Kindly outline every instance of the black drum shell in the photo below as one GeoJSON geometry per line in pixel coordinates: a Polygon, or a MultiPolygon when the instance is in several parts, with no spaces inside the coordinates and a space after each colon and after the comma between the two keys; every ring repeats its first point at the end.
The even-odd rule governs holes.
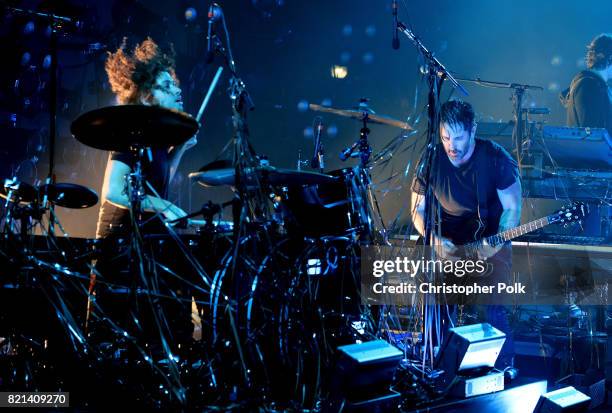
{"type": "Polygon", "coordinates": [[[338,177],[338,182],[304,186],[292,186],[288,188],[285,203],[287,211],[287,220],[286,225],[290,231],[309,237],[345,235],[355,230],[356,218],[353,213],[350,198],[350,182],[353,176],[353,169],[345,168],[328,172],[329,175],[338,177]]]}

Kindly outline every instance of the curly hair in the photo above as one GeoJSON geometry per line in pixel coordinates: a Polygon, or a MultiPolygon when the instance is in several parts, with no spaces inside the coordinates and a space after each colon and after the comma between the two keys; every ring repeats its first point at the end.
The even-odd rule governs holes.
{"type": "Polygon", "coordinates": [[[120,104],[139,104],[141,100],[150,101],[152,96],[152,89],[155,84],[157,77],[161,72],[166,71],[178,82],[175,72],[174,52],[171,47],[169,52],[165,52],[149,37],[135,47],[131,55],[125,52],[126,44],[125,37],[119,49],[113,53],[108,52],[108,57],[105,63],[105,68],[111,88],[120,104]]]}
{"type": "Polygon", "coordinates": [[[587,47],[586,62],[587,68],[599,70],[604,69],[612,63],[612,34],[602,33],[594,38],[587,47]]]}

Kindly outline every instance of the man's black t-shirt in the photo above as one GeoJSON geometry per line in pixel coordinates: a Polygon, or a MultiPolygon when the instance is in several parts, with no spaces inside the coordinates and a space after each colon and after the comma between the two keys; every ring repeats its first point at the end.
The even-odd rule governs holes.
{"type": "MultiPolygon", "coordinates": [[[[166,148],[151,149],[152,160],[150,161],[146,154],[142,163],[142,171],[145,179],[155,190],[161,198],[167,199],[170,173],[170,161],[168,152],[166,148]]],[[[104,238],[110,235],[124,235],[129,232],[130,224],[129,210],[115,206],[109,202],[104,202],[101,206],[98,221],[97,234],[97,238],[104,238]]],[[[135,159],[131,153],[116,152],[112,152],[108,161],[119,161],[127,165],[132,169],[135,163],[135,159]]],[[[145,182],[145,192],[149,195],[155,195],[153,192],[145,182]]],[[[146,214],[144,218],[149,218],[154,214],[146,214]]]]}
{"type": "MultiPolygon", "coordinates": [[[[503,210],[496,190],[504,190],[517,181],[519,177],[516,161],[499,145],[493,141],[476,139],[474,151],[468,162],[458,167],[453,166],[447,156],[441,143],[436,146],[431,169],[430,180],[435,198],[441,208],[441,234],[450,239],[457,245],[461,245],[482,237],[497,233],[500,216],[503,210]],[[484,226],[484,230],[477,234],[480,221],[484,226]]],[[[417,174],[413,180],[412,189],[416,193],[425,194],[425,179],[417,174]]]]}

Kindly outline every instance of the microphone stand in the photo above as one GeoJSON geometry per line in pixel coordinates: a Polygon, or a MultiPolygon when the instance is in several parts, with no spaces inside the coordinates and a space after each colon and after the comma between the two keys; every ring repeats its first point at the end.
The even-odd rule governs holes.
{"type": "MultiPolygon", "coordinates": [[[[427,72],[429,89],[428,100],[428,121],[426,154],[422,158],[420,163],[417,168],[417,173],[421,173],[425,180],[426,186],[426,194],[425,199],[426,205],[433,205],[433,194],[430,187],[431,169],[438,133],[439,125],[439,118],[440,96],[441,87],[444,80],[450,81],[454,88],[458,88],[466,97],[468,93],[465,89],[446,68],[423,43],[418,36],[402,22],[398,20],[397,25],[397,29],[412,41],[418,52],[422,55],[427,67],[427,72]]],[[[429,245],[433,228],[432,215],[430,209],[426,207],[424,221],[425,225],[424,232],[424,237],[425,245],[429,245]]]]}
{"type": "MultiPolygon", "coordinates": [[[[250,271],[243,267],[239,254],[251,254],[240,250],[248,239],[244,237],[246,233],[246,222],[253,224],[263,223],[262,239],[268,242],[264,248],[272,249],[272,242],[267,226],[271,221],[272,214],[269,207],[268,200],[263,193],[259,175],[253,172],[260,162],[254,150],[249,141],[249,131],[247,123],[247,114],[255,108],[254,104],[245,84],[238,75],[231,49],[229,36],[224,15],[220,12],[225,34],[225,48],[216,35],[212,35],[213,53],[217,53],[223,57],[225,65],[230,73],[228,92],[232,108],[232,118],[234,133],[230,142],[233,149],[233,163],[235,174],[235,194],[232,204],[232,212],[234,224],[232,261],[230,272],[231,279],[244,276],[243,271],[250,271]]],[[[241,371],[244,382],[249,387],[253,385],[240,345],[238,345],[241,363],[241,371]]],[[[232,326],[234,339],[238,339],[238,331],[232,326]]],[[[260,237],[253,237],[251,241],[256,242],[260,241],[260,237]]],[[[230,313],[236,309],[227,308],[230,313]]]]}
{"type": "MultiPolygon", "coordinates": [[[[431,245],[434,228],[433,220],[435,216],[434,196],[431,184],[432,167],[435,157],[437,140],[439,133],[440,95],[442,84],[445,79],[467,96],[467,92],[446,68],[411,30],[404,23],[397,21],[397,30],[404,34],[414,45],[423,58],[427,66],[427,75],[429,88],[428,101],[428,113],[427,146],[415,173],[423,178],[426,185],[424,223],[424,246],[431,245]]],[[[424,368],[427,359],[429,359],[429,365],[433,367],[435,338],[439,346],[442,342],[443,338],[441,329],[433,331],[440,322],[441,309],[435,302],[432,296],[428,295],[425,299],[423,310],[423,356],[422,363],[424,368]]],[[[435,270],[429,277],[429,282],[436,282],[436,275],[435,270]]]]}
{"type": "MultiPolygon", "coordinates": [[[[58,46],[58,32],[63,29],[63,24],[70,24],[78,27],[79,23],[74,18],[58,15],[51,13],[45,13],[32,10],[18,8],[9,6],[5,6],[6,9],[13,12],[41,19],[50,22],[51,31],[50,36],[50,58],[51,56],[49,86],[50,90],[49,103],[49,169],[46,181],[45,191],[43,195],[43,208],[47,208],[48,198],[48,189],[55,181],[54,170],[56,138],[57,106],[58,70],[57,58],[58,46]]],[[[49,234],[53,237],[55,230],[55,221],[54,206],[52,202],[49,205],[50,214],[49,219],[49,234]]]]}
{"type": "Polygon", "coordinates": [[[317,169],[322,173],[325,167],[324,160],[324,150],[321,138],[321,134],[323,126],[322,121],[321,123],[321,118],[318,118],[319,122],[317,128],[316,127],[315,142],[314,153],[313,157],[311,161],[311,167],[317,169]]]}
{"type": "Polygon", "coordinates": [[[469,82],[485,87],[508,89],[512,89],[513,115],[514,122],[512,136],[512,140],[517,152],[517,158],[520,168],[522,155],[527,146],[526,143],[531,137],[531,131],[525,132],[525,127],[527,120],[528,109],[523,108],[522,104],[525,92],[529,90],[543,91],[543,87],[525,84],[504,82],[492,81],[485,80],[478,78],[458,78],[458,80],[469,82]]]}

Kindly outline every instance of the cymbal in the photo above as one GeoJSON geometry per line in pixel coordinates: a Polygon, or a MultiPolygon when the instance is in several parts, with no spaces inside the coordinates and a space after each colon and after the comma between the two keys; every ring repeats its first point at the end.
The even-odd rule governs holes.
{"type": "Polygon", "coordinates": [[[5,179],[2,185],[0,185],[0,197],[6,200],[9,195],[10,190],[13,188],[10,201],[13,202],[18,202],[24,204],[31,203],[37,199],[37,190],[31,185],[24,182],[21,182],[15,179],[5,179]]]}
{"type": "MultiPolygon", "coordinates": [[[[333,176],[316,172],[294,170],[269,166],[260,166],[247,171],[247,184],[254,184],[255,172],[259,178],[273,185],[311,185],[337,182],[337,178],[333,176]]],[[[207,170],[190,173],[189,177],[204,186],[212,186],[235,185],[235,168],[221,168],[217,169],[207,170]]]]}
{"type": "Polygon", "coordinates": [[[342,109],[327,107],[315,104],[309,104],[309,108],[314,111],[329,113],[362,121],[366,116],[368,123],[379,124],[384,124],[406,130],[412,130],[413,128],[407,123],[387,116],[375,114],[368,110],[342,109]]]}
{"type": "Polygon", "coordinates": [[[157,106],[135,105],[122,105],[101,108],[81,114],[71,125],[71,134],[83,144],[97,149],[122,152],[128,152],[134,146],[161,148],[175,146],[183,143],[195,134],[198,130],[199,126],[195,119],[186,113],[157,106]]]}
{"type": "Polygon", "coordinates": [[[57,206],[74,209],[88,208],[98,203],[98,196],[95,191],[81,185],[69,183],[56,183],[43,185],[38,189],[41,197],[47,192],[48,200],[57,206]]]}

